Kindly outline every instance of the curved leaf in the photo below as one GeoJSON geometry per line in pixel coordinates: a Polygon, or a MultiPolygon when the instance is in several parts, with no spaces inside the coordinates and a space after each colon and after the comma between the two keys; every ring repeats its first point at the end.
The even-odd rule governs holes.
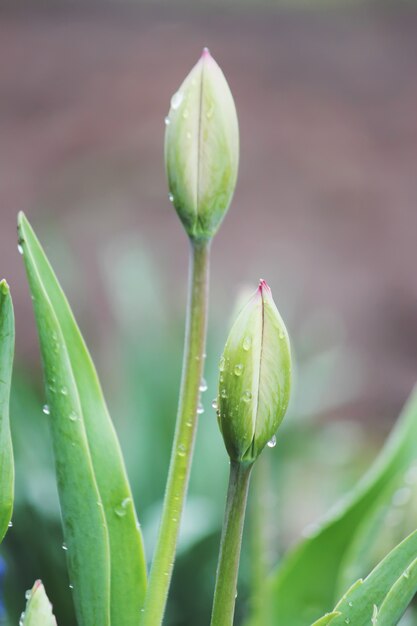
{"type": "Polygon", "coordinates": [[[29,593],[26,609],[20,620],[20,624],[23,626],[58,626],[52,610],[52,606],[47,596],[43,585],[41,581],[37,579],[29,593]]]}
{"type": "Polygon", "coordinates": [[[345,558],[359,529],[369,515],[374,515],[376,504],[386,489],[387,485],[400,478],[413,460],[417,457],[417,391],[414,391],[392,433],[379,456],[366,476],[336,510],[332,512],[313,535],[300,542],[283,560],[270,578],[266,588],[265,597],[258,614],[253,616],[249,623],[253,626],[281,623],[287,626],[304,626],[311,623],[334,605],[345,558]]]}
{"type": "Polygon", "coordinates": [[[0,283],[0,543],[4,537],[11,519],[13,506],[14,486],[14,468],[12,444],[10,431],[9,412],[9,405],[14,349],[14,319],[12,301],[7,283],[3,279],[0,283]]]}
{"type": "Polygon", "coordinates": [[[406,609],[417,589],[417,531],[415,531],[391,551],[364,580],[357,581],[338,603],[335,609],[340,614],[332,620],[331,626],[343,626],[350,624],[357,626],[372,624],[380,626],[395,626],[406,609]]]}
{"type": "Polygon", "coordinates": [[[73,586],[75,606],[80,626],[136,626],[144,597],[146,582],[146,568],[142,538],[118,441],[102,393],[96,371],[65,296],[33,231],[24,215],[20,213],[18,222],[19,232],[19,244],[22,250],[33,300],[40,341],[56,468],[70,578],[73,586]]]}

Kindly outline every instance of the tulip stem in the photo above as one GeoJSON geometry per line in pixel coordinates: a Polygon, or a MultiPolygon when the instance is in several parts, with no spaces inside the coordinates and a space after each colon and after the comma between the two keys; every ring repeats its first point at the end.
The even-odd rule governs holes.
{"type": "Polygon", "coordinates": [[[208,300],[209,260],[210,242],[191,242],[190,266],[183,367],[176,427],[158,537],[152,564],[144,607],[142,611],[141,626],[160,626],[163,620],[173,567],[182,511],[186,495],[196,433],[201,380],[204,366],[208,300]]]}
{"type": "Polygon", "coordinates": [[[225,513],[220,548],[215,587],[211,622],[211,626],[232,626],[234,614],[237,591],[236,587],[237,583],[242,537],[248,492],[251,471],[253,464],[231,461],[229,481],[225,513]]]}

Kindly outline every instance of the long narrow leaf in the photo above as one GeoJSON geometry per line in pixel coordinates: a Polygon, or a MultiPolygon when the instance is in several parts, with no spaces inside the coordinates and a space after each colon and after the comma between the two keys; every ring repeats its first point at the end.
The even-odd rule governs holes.
{"type": "Polygon", "coordinates": [[[334,618],[340,615],[341,614],[337,611],[332,611],[334,612],[328,613],[321,618],[315,622],[313,626],[329,626],[329,625],[334,623],[334,618]]]}
{"type": "Polygon", "coordinates": [[[251,626],[271,626],[278,623],[288,626],[306,626],[331,609],[337,599],[339,582],[343,574],[344,559],[347,554],[358,531],[363,525],[367,517],[375,514],[375,506],[389,484],[400,478],[411,463],[417,456],[417,392],[414,392],[408,402],[391,435],[378,458],[364,479],[342,504],[329,516],[312,536],[303,540],[284,559],[270,578],[266,586],[265,597],[258,615],[252,616],[249,622],[251,626]]]}
{"type": "Polygon", "coordinates": [[[402,574],[392,587],[386,596],[377,614],[377,622],[378,626],[391,626],[398,623],[414,596],[417,590],[417,559],[415,559],[409,567],[402,574]]]}
{"type": "MultiPolygon", "coordinates": [[[[415,531],[391,551],[377,566],[366,579],[357,581],[346,593],[334,609],[340,614],[332,619],[331,626],[344,626],[348,624],[355,626],[364,626],[370,624],[381,626],[395,626],[406,609],[417,589],[417,531],[415,531]]],[[[312,626],[318,626],[321,622],[319,621],[312,626]]]]}
{"type": "Polygon", "coordinates": [[[19,214],[19,245],[22,250],[33,300],[40,341],[50,419],[70,578],[73,586],[77,616],[80,626],[132,626],[137,624],[146,586],[146,568],[142,538],[118,441],[103,396],[94,366],[65,296],[33,231],[24,215],[19,214]]]}
{"type": "Polygon", "coordinates": [[[0,543],[4,537],[11,519],[13,506],[14,482],[14,469],[12,445],[10,432],[9,413],[9,404],[14,348],[14,317],[11,297],[7,283],[3,279],[0,283],[0,543]]]}
{"type": "Polygon", "coordinates": [[[43,585],[41,581],[37,580],[28,594],[27,606],[25,611],[22,615],[20,622],[21,626],[58,626],[52,610],[52,606],[47,596],[43,585]]]}

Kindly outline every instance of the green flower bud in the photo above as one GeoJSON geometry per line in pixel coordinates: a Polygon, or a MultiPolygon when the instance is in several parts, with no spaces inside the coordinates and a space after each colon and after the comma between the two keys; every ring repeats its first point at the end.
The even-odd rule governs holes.
{"type": "Polygon", "coordinates": [[[239,314],[228,337],[224,351],[220,361],[220,377],[217,410],[219,424],[229,456],[234,461],[253,462],[268,442],[270,446],[274,445],[276,432],[286,412],[289,400],[291,381],[291,359],[289,337],[282,319],[274,303],[269,286],[261,279],[258,289],[239,314]]]}
{"type": "Polygon", "coordinates": [[[230,204],[236,183],[238,166],[239,140],[237,115],[232,95],[223,73],[206,48],[201,57],[172,98],[169,114],[165,119],[166,124],[165,145],[165,161],[171,200],[189,236],[195,240],[210,239],[216,232],[230,204]]]}

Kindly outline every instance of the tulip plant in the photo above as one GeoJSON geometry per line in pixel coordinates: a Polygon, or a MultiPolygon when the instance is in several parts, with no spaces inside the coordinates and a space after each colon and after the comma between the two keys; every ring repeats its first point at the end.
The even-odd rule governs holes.
{"type": "MultiPolygon", "coordinates": [[[[18,216],[18,247],[24,260],[39,335],[46,394],[45,413],[49,416],[69,576],[78,626],[160,626],[163,622],[190,472],[198,420],[201,384],[204,368],[207,316],[210,245],[229,207],[237,180],[239,145],[238,123],[234,102],[224,75],[206,48],[201,57],[172,98],[166,119],[165,156],[169,195],[188,236],[190,251],[190,267],[183,366],[176,426],[157,543],[148,573],[143,539],[121,451],[93,363],[63,291],[33,230],[23,213],[18,216]]],[[[381,520],[400,484],[416,476],[417,444],[417,396],[412,397],[386,446],[369,473],[348,498],[280,561],[258,586],[260,595],[246,619],[246,626],[363,626],[367,625],[392,626],[398,623],[417,589],[417,531],[405,538],[369,573],[363,566],[367,538],[380,528],[381,520]]],[[[214,407],[230,464],[230,476],[214,591],[211,626],[233,626],[242,534],[251,473],[264,449],[275,445],[275,434],[288,408],[291,385],[291,353],[288,333],[266,282],[262,280],[248,303],[243,307],[231,329],[219,365],[219,385],[214,407]]],[[[0,282],[0,541],[4,537],[12,516],[14,469],[9,422],[9,402],[14,344],[14,323],[10,289],[5,281],[0,282]]],[[[38,580],[26,594],[27,606],[20,620],[21,626],[52,626],[57,623],[42,583],[38,580]]]]}

